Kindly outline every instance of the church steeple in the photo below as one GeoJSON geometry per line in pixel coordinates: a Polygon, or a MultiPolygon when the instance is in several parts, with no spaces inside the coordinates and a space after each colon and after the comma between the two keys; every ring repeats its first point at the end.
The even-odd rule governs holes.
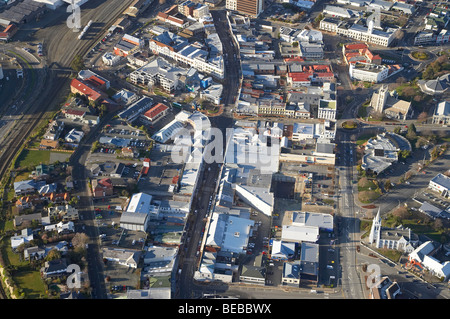
{"type": "Polygon", "coordinates": [[[379,208],[376,216],[373,220],[369,237],[370,244],[371,244],[376,241],[377,241],[380,235],[381,227],[381,223],[380,208],[379,208]]]}

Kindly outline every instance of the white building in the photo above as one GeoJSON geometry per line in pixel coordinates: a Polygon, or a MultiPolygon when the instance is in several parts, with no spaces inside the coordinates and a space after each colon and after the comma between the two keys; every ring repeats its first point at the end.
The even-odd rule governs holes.
{"type": "Polygon", "coordinates": [[[444,197],[449,197],[450,195],[450,177],[446,176],[442,174],[437,174],[434,178],[430,180],[429,185],[428,187],[433,190],[439,193],[444,197]]]}
{"type": "Polygon", "coordinates": [[[394,229],[382,229],[381,222],[380,209],[376,216],[373,220],[369,237],[369,243],[374,245],[376,248],[380,248],[398,250],[403,252],[410,253],[414,250],[418,243],[418,237],[412,233],[410,228],[398,227],[394,229]]]}
{"type": "Polygon", "coordinates": [[[316,243],[319,238],[319,227],[315,226],[301,226],[287,225],[283,225],[282,228],[281,240],[287,242],[305,242],[316,243]]]}
{"type": "Polygon", "coordinates": [[[319,29],[326,31],[336,33],[340,35],[352,38],[362,42],[365,42],[387,47],[392,43],[400,29],[388,29],[385,31],[374,28],[372,22],[366,27],[358,24],[354,24],[348,27],[346,22],[331,18],[325,18],[320,21],[319,29]]]}
{"type": "Polygon", "coordinates": [[[351,78],[357,80],[375,83],[378,83],[386,79],[389,75],[389,69],[387,66],[368,63],[361,62],[357,62],[349,65],[349,73],[351,78]]]}
{"type": "Polygon", "coordinates": [[[435,109],[433,116],[433,124],[447,125],[450,124],[450,102],[448,101],[443,101],[439,103],[435,109]]]}
{"type": "Polygon", "coordinates": [[[450,273],[450,261],[441,262],[432,256],[437,250],[436,246],[431,241],[427,241],[421,245],[411,253],[409,255],[409,261],[414,260],[418,262],[432,274],[436,276],[445,280],[449,279],[450,273]]]}

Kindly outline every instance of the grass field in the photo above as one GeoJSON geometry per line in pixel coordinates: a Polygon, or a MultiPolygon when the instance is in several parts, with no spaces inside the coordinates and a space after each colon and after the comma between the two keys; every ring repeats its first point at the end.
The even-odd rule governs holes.
{"type": "Polygon", "coordinates": [[[30,150],[24,149],[17,159],[16,164],[16,168],[19,167],[23,167],[21,168],[28,167],[33,166],[33,167],[40,164],[49,164],[50,162],[50,157],[51,151],[47,150],[30,150]]]}

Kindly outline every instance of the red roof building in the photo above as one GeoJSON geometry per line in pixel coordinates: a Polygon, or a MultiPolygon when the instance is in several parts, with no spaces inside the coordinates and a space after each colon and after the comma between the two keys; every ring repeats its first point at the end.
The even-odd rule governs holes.
{"type": "Polygon", "coordinates": [[[106,98],[106,95],[102,92],[86,82],[77,79],[73,79],[71,82],[71,92],[74,93],[78,93],[85,96],[90,100],[95,102],[101,99],[106,98]]]}
{"type": "Polygon", "coordinates": [[[168,113],[169,107],[161,103],[158,103],[152,107],[141,116],[143,120],[147,122],[151,125],[155,124],[158,121],[162,118],[168,113]]]}
{"type": "Polygon", "coordinates": [[[380,65],[382,61],[382,59],[379,55],[375,55],[371,52],[366,44],[362,43],[355,43],[351,44],[343,45],[343,55],[345,60],[347,64],[353,64],[357,62],[371,63],[375,64],[380,65]]]}

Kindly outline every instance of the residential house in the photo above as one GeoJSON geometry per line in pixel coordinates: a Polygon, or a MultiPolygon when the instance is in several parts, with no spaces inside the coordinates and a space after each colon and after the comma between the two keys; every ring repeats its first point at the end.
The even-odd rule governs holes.
{"type": "Polygon", "coordinates": [[[67,274],[67,268],[68,266],[65,258],[60,258],[62,259],[58,259],[50,261],[45,262],[45,266],[41,268],[41,275],[45,280],[45,278],[63,276],[67,274]]]}
{"type": "Polygon", "coordinates": [[[25,244],[33,240],[34,238],[33,234],[30,228],[23,228],[20,235],[17,235],[10,237],[11,247],[14,251],[18,247],[23,244],[25,244]]]}
{"type": "Polygon", "coordinates": [[[33,180],[23,180],[25,181],[14,182],[14,190],[16,195],[21,195],[35,192],[36,190],[36,182],[33,180]]]}
{"type": "Polygon", "coordinates": [[[43,222],[42,221],[42,217],[41,213],[35,213],[33,214],[29,214],[16,216],[14,219],[14,227],[31,226],[32,222],[35,221],[39,223],[43,222]]]}
{"type": "Polygon", "coordinates": [[[27,260],[32,260],[32,259],[36,260],[40,260],[44,258],[46,254],[46,253],[45,249],[37,246],[32,246],[34,247],[29,247],[24,249],[24,259],[27,260]]]}
{"type": "Polygon", "coordinates": [[[96,198],[109,196],[113,195],[113,186],[112,182],[110,178],[104,178],[99,180],[95,179],[92,180],[93,196],[96,198]]]}

